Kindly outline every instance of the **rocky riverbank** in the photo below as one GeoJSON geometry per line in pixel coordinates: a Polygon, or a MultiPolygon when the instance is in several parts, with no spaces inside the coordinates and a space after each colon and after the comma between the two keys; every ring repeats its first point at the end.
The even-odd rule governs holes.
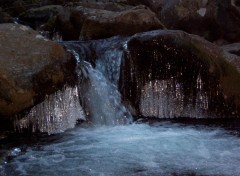
{"type": "Polygon", "coordinates": [[[132,0],[120,0],[76,1],[52,0],[40,1],[20,0],[16,1],[1,1],[0,6],[0,90],[0,117],[12,117],[27,112],[30,108],[43,101],[45,97],[61,89],[67,85],[72,86],[76,84],[76,62],[73,55],[57,42],[55,38],[64,42],[69,41],[76,41],[85,42],[93,65],[98,56],[115,48],[114,38],[105,40],[107,38],[117,36],[122,37],[125,43],[117,43],[118,49],[124,54],[124,62],[122,63],[119,88],[126,106],[138,115],[162,117],[158,110],[147,111],[148,107],[140,104],[146,101],[141,99],[151,96],[146,93],[150,88],[157,96],[162,95],[156,89],[157,85],[163,88],[165,92],[172,92],[181,91],[182,97],[177,98],[173,95],[167,94],[175,105],[181,107],[179,111],[175,109],[169,117],[186,116],[186,108],[198,106],[213,116],[222,117],[240,117],[240,76],[239,71],[240,67],[239,46],[240,38],[240,4],[237,0],[231,1],[225,1],[217,0],[213,1],[203,0],[192,1],[186,0],[155,1],[151,0],[136,1],[132,0]],[[176,90],[179,84],[182,90],[176,90]]]}

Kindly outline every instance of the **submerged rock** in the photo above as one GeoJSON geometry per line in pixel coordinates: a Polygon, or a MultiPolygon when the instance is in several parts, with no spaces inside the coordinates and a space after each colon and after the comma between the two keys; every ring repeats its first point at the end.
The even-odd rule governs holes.
{"type": "Polygon", "coordinates": [[[0,80],[0,116],[10,116],[19,113],[35,104],[44,98],[46,94],[52,93],[61,88],[67,79],[70,81],[74,79],[73,72],[75,65],[73,58],[69,57],[63,47],[56,43],[46,39],[35,31],[26,26],[13,24],[1,24],[0,27],[0,80]]]}

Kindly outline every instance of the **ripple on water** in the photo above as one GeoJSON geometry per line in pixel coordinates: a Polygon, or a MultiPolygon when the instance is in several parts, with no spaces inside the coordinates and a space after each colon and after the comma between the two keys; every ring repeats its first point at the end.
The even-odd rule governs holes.
{"type": "Polygon", "coordinates": [[[48,144],[44,144],[40,147],[29,147],[26,152],[23,152],[8,163],[1,166],[1,173],[8,175],[59,175],[77,175],[130,175],[134,176],[145,175],[206,175],[213,176],[222,175],[227,176],[240,175],[240,138],[236,136],[231,135],[225,130],[218,128],[199,128],[188,126],[164,123],[160,123],[151,126],[146,124],[134,124],[125,126],[88,128],[84,128],[80,127],[62,134],[61,138],[48,144]]]}

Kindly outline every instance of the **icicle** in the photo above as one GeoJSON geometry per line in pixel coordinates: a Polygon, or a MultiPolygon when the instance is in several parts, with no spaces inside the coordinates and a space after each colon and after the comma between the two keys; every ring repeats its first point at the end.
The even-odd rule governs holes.
{"type": "Polygon", "coordinates": [[[197,80],[197,92],[196,103],[195,108],[196,106],[196,112],[198,113],[198,117],[204,114],[204,117],[207,117],[207,115],[203,113],[207,110],[208,110],[208,97],[207,92],[204,92],[203,87],[203,82],[200,74],[199,73],[197,80]]]}
{"type": "Polygon", "coordinates": [[[172,118],[176,115],[179,108],[177,106],[177,102],[178,102],[175,96],[176,95],[174,91],[174,80],[153,80],[155,81],[151,81],[142,88],[140,108],[141,112],[144,116],[149,116],[161,118],[172,118]]]}
{"type": "Polygon", "coordinates": [[[85,117],[82,108],[79,103],[77,87],[72,88],[68,87],[63,91],[59,91],[52,95],[46,96],[46,100],[32,108],[28,115],[21,119],[16,121],[15,123],[20,130],[25,129],[29,129],[30,125],[32,126],[32,130],[34,133],[37,129],[42,132],[46,132],[49,134],[57,133],[65,131],[67,129],[74,127],[78,119],[85,119],[85,117]]]}
{"type": "MultiPolygon", "coordinates": [[[[203,85],[200,75],[197,80],[197,95],[195,100],[196,104],[194,105],[185,101],[185,96],[183,92],[183,86],[174,79],[164,80],[159,80],[149,81],[146,85],[142,87],[141,93],[140,110],[143,115],[149,117],[167,118],[180,117],[190,117],[201,118],[206,117],[206,111],[208,108],[208,98],[207,93],[203,91],[203,85]]],[[[193,97],[189,95],[189,102],[192,102],[193,97]]]]}

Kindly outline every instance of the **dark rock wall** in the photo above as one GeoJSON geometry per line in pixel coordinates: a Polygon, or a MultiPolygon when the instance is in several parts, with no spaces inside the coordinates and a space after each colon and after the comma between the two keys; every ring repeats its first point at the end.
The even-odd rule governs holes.
{"type": "Polygon", "coordinates": [[[197,100],[196,98],[199,91],[198,83],[199,75],[201,78],[201,91],[203,91],[208,98],[208,108],[206,109],[212,116],[225,117],[239,117],[239,94],[237,90],[239,86],[237,82],[240,78],[238,73],[235,68],[230,65],[222,56],[222,51],[218,49],[213,45],[197,37],[178,31],[160,31],[139,35],[132,37],[128,43],[128,49],[122,70],[122,77],[121,90],[126,101],[130,101],[136,109],[139,114],[140,110],[139,108],[143,86],[149,82],[155,80],[165,80],[174,79],[177,83],[182,85],[183,95],[183,104],[184,108],[188,104],[195,105],[197,100]]]}

